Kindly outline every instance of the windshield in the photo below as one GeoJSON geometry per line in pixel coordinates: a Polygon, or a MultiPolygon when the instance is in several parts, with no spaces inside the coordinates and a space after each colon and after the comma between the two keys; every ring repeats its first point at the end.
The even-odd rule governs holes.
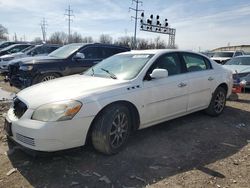
{"type": "Polygon", "coordinates": [[[236,57],[238,58],[234,58],[225,63],[225,65],[250,65],[250,57],[236,57]]]}
{"type": "Polygon", "coordinates": [[[128,80],[135,78],[153,55],[154,54],[119,54],[106,59],[96,65],[85,72],[84,75],[102,77],[106,77],[115,79],[128,80]]]}
{"type": "Polygon", "coordinates": [[[48,56],[52,57],[61,58],[59,59],[64,59],[68,57],[78,50],[80,48],[84,45],[80,43],[76,43],[78,44],[72,44],[66,45],[60,48],[59,48],[48,55],[48,56]]]}
{"type": "Polygon", "coordinates": [[[235,53],[231,52],[215,52],[213,56],[214,57],[233,57],[233,54],[235,53]]]}

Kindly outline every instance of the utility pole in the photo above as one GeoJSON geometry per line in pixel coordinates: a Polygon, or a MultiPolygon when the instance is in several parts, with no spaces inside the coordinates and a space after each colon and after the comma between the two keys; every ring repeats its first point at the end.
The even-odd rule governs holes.
{"type": "Polygon", "coordinates": [[[73,15],[73,11],[70,6],[69,4],[68,9],[65,10],[66,13],[64,15],[68,17],[67,19],[68,21],[68,43],[70,43],[71,32],[70,28],[71,26],[71,22],[74,20],[71,18],[75,15],[73,15]]]}
{"type": "Polygon", "coordinates": [[[129,7],[129,10],[131,10],[135,11],[135,17],[133,16],[130,17],[135,20],[134,36],[133,43],[133,49],[136,49],[137,47],[136,34],[137,36],[137,20],[139,19],[138,16],[138,12],[143,12],[143,10],[139,10],[138,8],[138,4],[141,4],[142,7],[143,2],[138,0],[132,0],[132,5],[134,1],[135,4],[136,2],[135,8],[131,7],[129,7]]]}
{"type": "Polygon", "coordinates": [[[43,39],[43,42],[46,42],[46,34],[47,26],[48,26],[47,22],[45,18],[43,18],[40,25],[41,27],[43,39]]]}

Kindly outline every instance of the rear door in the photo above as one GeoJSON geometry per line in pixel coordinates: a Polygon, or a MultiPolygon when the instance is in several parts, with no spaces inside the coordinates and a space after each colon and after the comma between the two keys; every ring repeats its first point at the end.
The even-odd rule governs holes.
{"type": "Polygon", "coordinates": [[[189,83],[188,92],[188,106],[187,111],[190,111],[203,108],[208,106],[210,102],[212,95],[212,89],[213,83],[215,80],[215,73],[208,59],[200,55],[192,53],[181,53],[182,55],[183,61],[185,62],[187,73],[187,78],[189,83]]]}

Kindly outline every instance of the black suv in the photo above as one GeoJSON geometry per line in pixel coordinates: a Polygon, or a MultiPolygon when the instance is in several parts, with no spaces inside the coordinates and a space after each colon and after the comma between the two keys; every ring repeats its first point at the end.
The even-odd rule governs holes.
{"type": "Polygon", "coordinates": [[[75,74],[80,73],[104,59],[118,53],[119,53],[131,50],[128,48],[114,45],[95,43],[88,44],[78,43],[72,43],[74,44],[69,44],[62,47],[49,54],[48,56],[32,57],[25,58],[14,61],[9,65],[9,72],[8,77],[10,84],[19,88],[24,88],[40,82],[46,81],[60,77],[75,74]]]}

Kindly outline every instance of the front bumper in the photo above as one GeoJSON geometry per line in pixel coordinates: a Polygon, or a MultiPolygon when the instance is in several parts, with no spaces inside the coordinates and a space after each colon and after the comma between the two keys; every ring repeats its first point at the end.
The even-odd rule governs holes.
{"type": "Polygon", "coordinates": [[[23,116],[19,119],[16,118],[13,112],[13,108],[10,108],[7,114],[6,121],[10,123],[11,126],[12,136],[10,134],[9,137],[19,144],[23,146],[32,150],[49,152],[62,150],[81,146],[85,144],[86,139],[89,128],[94,117],[74,118],[68,121],[50,122],[43,122],[30,119],[34,110],[28,109],[23,116]]]}
{"type": "Polygon", "coordinates": [[[18,87],[16,88],[22,89],[28,87],[32,85],[32,79],[30,78],[24,78],[19,75],[15,75],[10,78],[9,79],[10,85],[13,86],[18,87]]]}

